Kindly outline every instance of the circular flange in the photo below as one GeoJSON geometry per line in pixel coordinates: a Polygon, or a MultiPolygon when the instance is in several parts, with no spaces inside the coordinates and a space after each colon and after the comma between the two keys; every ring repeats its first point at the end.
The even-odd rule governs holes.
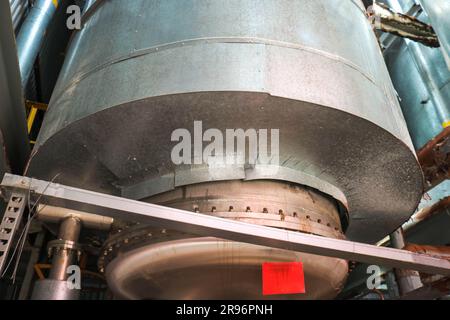
{"type": "Polygon", "coordinates": [[[71,250],[79,252],[81,252],[81,248],[76,242],[68,240],[56,239],[56,240],[49,241],[47,245],[48,255],[50,256],[54,254],[54,252],[56,252],[60,250],[71,250]]]}

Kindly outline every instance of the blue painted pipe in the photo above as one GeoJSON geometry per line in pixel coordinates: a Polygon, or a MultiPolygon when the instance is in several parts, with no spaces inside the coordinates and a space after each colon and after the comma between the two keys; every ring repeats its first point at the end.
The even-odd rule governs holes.
{"type": "Polygon", "coordinates": [[[24,89],[28,81],[30,76],[36,59],[41,47],[48,27],[57,9],[60,0],[36,0],[34,5],[24,22],[17,37],[17,48],[18,52],[22,86],[24,89]]]}

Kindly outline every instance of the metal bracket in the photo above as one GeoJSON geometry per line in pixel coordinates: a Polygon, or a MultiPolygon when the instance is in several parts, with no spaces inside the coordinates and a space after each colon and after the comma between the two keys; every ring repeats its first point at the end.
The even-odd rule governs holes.
{"type": "Polygon", "coordinates": [[[417,5],[413,6],[407,14],[397,13],[385,4],[374,2],[372,9],[369,13],[371,15],[371,19],[375,28],[388,33],[398,36],[410,39],[430,47],[440,47],[440,43],[436,34],[431,26],[419,20],[413,16],[421,7],[417,5]]]}
{"type": "Polygon", "coordinates": [[[6,174],[0,186],[5,193],[32,190],[30,202],[40,201],[44,204],[126,220],[139,222],[154,226],[203,236],[214,237],[264,246],[339,258],[349,260],[398,268],[415,270],[426,273],[450,276],[450,262],[423,254],[419,254],[407,251],[348,241],[328,238],[230,220],[166,207],[70,187],[20,176],[6,174]]]}
{"type": "Polygon", "coordinates": [[[12,193],[9,200],[6,210],[1,222],[0,227],[0,276],[1,276],[6,265],[7,260],[14,238],[16,234],[25,209],[27,205],[27,201],[26,192],[22,193],[12,193]]]}

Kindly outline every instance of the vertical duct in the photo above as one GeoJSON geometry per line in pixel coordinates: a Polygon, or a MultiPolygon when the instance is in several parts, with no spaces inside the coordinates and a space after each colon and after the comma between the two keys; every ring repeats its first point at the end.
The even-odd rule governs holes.
{"type": "Polygon", "coordinates": [[[14,30],[17,32],[19,28],[21,23],[26,15],[27,12],[30,6],[29,4],[29,0],[9,0],[14,30]]]}
{"type": "Polygon", "coordinates": [[[17,48],[19,56],[19,63],[23,88],[25,88],[31,73],[35,61],[40,49],[46,33],[46,30],[54,15],[58,6],[59,0],[36,0],[31,10],[21,28],[17,40],[17,48]]]}
{"type": "Polygon", "coordinates": [[[450,71],[450,21],[449,17],[450,11],[450,1],[446,0],[419,0],[422,6],[429,17],[432,25],[436,32],[439,38],[444,56],[446,60],[449,69],[450,71]]]}

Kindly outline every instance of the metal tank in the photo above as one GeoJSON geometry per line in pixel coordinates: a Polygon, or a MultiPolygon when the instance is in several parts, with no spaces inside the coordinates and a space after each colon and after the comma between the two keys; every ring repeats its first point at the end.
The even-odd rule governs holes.
{"type": "MultiPolygon", "coordinates": [[[[365,242],[376,242],[406,221],[418,204],[422,191],[422,174],[377,41],[367,20],[362,2],[358,0],[258,0],[220,1],[137,0],[103,2],[87,9],[85,26],[73,39],[27,171],[28,175],[74,186],[236,220],[335,238],[345,238],[365,242]],[[194,136],[194,121],[202,121],[203,129],[279,129],[279,161],[266,164],[227,165],[220,167],[206,164],[176,166],[171,160],[171,133],[183,127],[194,136]]],[[[109,286],[117,296],[131,299],[148,298],[261,298],[261,263],[267,261],[304,261],[308,290],[305,296],[295,295],[290,298],[334,298],[342,287],[348,270],[346,261],[207,238],[139,225],[132,222],[117,223],[105,246],[98,265],[106,274],[109,286]]]]}

